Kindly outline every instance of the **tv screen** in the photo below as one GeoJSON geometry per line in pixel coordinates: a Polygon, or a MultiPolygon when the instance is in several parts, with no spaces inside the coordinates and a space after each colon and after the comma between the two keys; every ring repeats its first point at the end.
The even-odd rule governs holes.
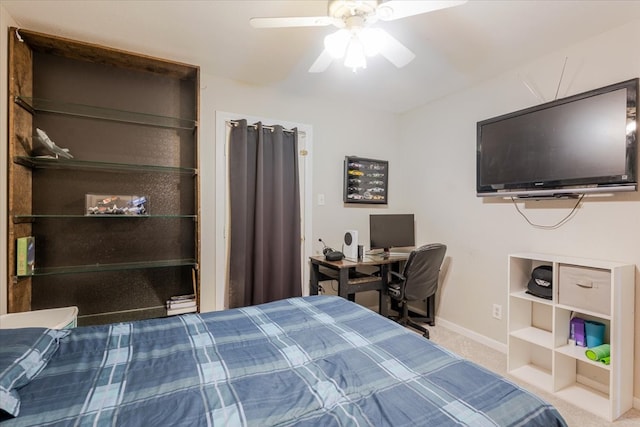
{"type": "Polygon", "coordinates": [[[387,253],[391,247],[406,247],[415,246],[414,214],[372,214],[370,217],[370,249],[382,249],[387,253]]]}
{"type": "Polygon", "coordinates": [[[477,196],[516,196],[523,197],[541,195],[555,196],[570,193],[634,191],[637,187],[637,114],[638,78],[494,118],[477,123],[477,196]]]}

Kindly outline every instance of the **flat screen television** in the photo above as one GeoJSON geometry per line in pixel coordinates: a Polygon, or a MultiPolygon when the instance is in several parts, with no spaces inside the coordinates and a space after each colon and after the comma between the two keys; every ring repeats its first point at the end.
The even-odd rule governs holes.
{"type": "Polygon", "coordinates": [[[636,191],[638,162],[637,119],[638,78],[626,81],[486,120],[477,123],[477,196],[546,197],[556,197],[597,192],[636,191]]]}
{"type": "Polygon", "coordinates": [[[410,247],[415,246],[415,239],[414,218],[414,214],[371,214],[369,219],[370,225],[370,249],[383,249],[383,253],[388,253],[391,248],[398,247],[410,247]]]}

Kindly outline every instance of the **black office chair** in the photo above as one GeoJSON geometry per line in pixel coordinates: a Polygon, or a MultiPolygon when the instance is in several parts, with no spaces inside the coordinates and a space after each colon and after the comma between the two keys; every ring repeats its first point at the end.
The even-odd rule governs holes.
{"type": "Polygon", "coordinates": [[[409,326],[422,332],[425,338],[429,339],[429,330],[414,322],[409,316],[408,303],[414,301],[424,301],[431,296],[435,295],[438,287],[439,274],[446,251],[446,245],[436,243],[422,246],[411,252],[402,273],[391,272],[391,279],[388,285],[388,293],[392,299],[398,301],[400,316],[394,320],[403,325],[409,326]]]}

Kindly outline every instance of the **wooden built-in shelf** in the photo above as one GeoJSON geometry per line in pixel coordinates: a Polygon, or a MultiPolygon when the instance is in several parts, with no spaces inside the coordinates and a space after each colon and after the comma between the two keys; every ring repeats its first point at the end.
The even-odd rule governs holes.
{"type": "Polygon", "coordinates": [[[8,306],[9,313],[63,306],[77,306],[83,324],[113,322],[166,315],[164,304],[171,296],[195,293],[199,303],[200,215],[198,139],[199,135],[200,69],[196,66],[12,27],[9,32],[8,65],[8,197],[7,252],[8,306]],[[150,215],[86,215],[87,194],[112,195],[143,195],[151,202],[150,215]],[[17,276],[16,240],[24,237],[34,237],[36,255],[32,275],[17,276]],[[39,145],[37,128],[42,130],[75,157],[69,159],[38,155],[46,148],[39,145]]]}

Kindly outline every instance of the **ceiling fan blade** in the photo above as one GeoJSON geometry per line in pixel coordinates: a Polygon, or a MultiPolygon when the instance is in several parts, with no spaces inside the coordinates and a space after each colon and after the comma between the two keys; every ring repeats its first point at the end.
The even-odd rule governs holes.
{"type": "Polygon", "coordinates": [[[319,73],[325,71],[330,65],[334,59],[327,49],[324,49],[323,51],[309,69],[308,72],[313,73],[319,73]]]}
{"type": "Polygon", "coordinates": [[[402,68],[414,59],[416,55],[396,39],[385,31],[382,30],[377,33],[378,42],[377,46],[378,52],[397,67],[402,68]]]}
{"type": "Polygon", "coordinates": [[[273,28],[296,27],[302,27],[325,26],[329,25],[333,23],[333,18],[326,16],[322,16],[318,17],[275,17],[271,18],[267,17],[250,18],[250,25],[256,28],[273,28]]]}
{"type": "Polygon", "coordinates": [[[449,1],[443,0],[438,1],[392,0],[388,0],[378,6],[376,13],[379,19],[385,21],[390,21],[442,9],[460,5],[466,3],[468,0],[453,0],[449,1]]]}

